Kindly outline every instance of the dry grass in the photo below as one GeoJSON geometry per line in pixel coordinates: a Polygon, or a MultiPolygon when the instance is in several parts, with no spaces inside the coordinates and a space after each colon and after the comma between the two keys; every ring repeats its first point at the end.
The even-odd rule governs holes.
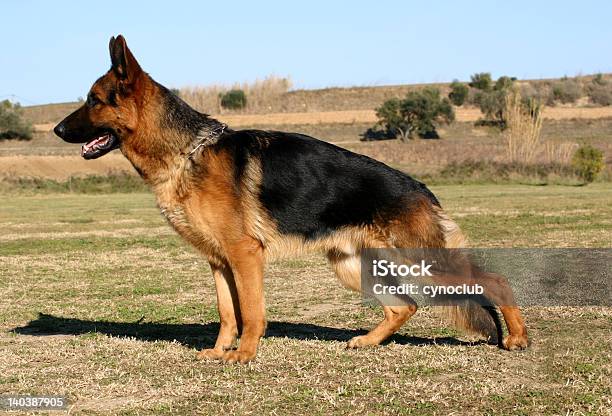
{"type": "Polygon", "coordinates": [[[577,143],[570,143],[566,142],[562,143],[549,142],[544,142],[542,147],[543,157],[544,163],[559,163],[569,165],[571,161],[573,155],[579,146],[577,143]]]}
{"type": "Polygon", "coordinates": [[[536,99],[524,101],[518,88],[505,97],[505,111],[507,123],[503,136],[507,144],[507,161],[530,164],[538,163],[568,165],[575,151],[579,146],[577,142],[555,142],[542,140],[542,133],[544,117],[548,112],[543,103],[536,99]]]}
{"type": "MultiPolygon", "coordinates": [[[[257,125],[262,126],[300,125],[337,124],[366,123],[373,124],[378,120],[374,110],[359,110],[314,111],[308,112],[279,112],[256,114],[239,114],[227,112],[223,114],[213,113],[213,116],[234,127],[245,127],[257,125]]],[[[572,120],[576,119],[589,120],[612,118],[612,107],[592,108],[552,108],[548,107],[544,110],[543,118],[550,120],[572,120]]],[[[474,122],[482,118],[482,114],[478,108],[455,108],[456,122],[474,122]]],[[[51,132],[56,122],[34,124],[35,132],[51,132]]]]}
{"type": "Polygon", "coordinates": [[[244,91],[247,97],[247,107],[243,110],[246,112],[253,112],[264,113],[270,111],[274,105],[282,96],[288,92],[291,87],[291,83],[290,79],[273,76],[269,76],[262,80],[257,80],[252,83],[237,83],[231,86],[217,85],[186,87],[180,89],[180,96],[184,100],[198,111],[209,114],[222,114],[225,112],[221,104],[220,95],[232,89],[239,89],[244,91]]]}
{"type": "MultiPolygon", "coordinates": [[[[135,174],[134,169],[126,158],[117,152],[96,160],[86,160],[77,155],[69,156],[41,155],[25,155],[0,157],[0,179],[4,176],[13,178],[17,177],[46,178],[60,180],[66,180],[73,176],[106,175],[113,172],[125,172],[131,174],[135,174]]],[[[72,148],[70,152],[78,154],[78,149],[72,148]]]]}
{"type": "Polygon", "coordinates": [[[527,104],[523,102],[520,91],[516,90],[506,95],[505,100],[505,106],[506,128],[504,132],[505,139],[507,143],[507,155],[510,162],[533,163],[542,145],[540,139],[543,119],[542,116],[543,105],[539,102],[531,101],[527,104]]]}
{"type": "MultiPolygon", "coordinates": [[[[502,162],[507,159],[505,142],[497,129],[477,128],[471,123],[457,122],[440,130],[442,140],[416,140],[408,144],[403,144],[396,140],[388,140],[376,142],[360,142],[360,135],[372,124],[366,123],[354,123],[338,124],[334,123],[308,124],[254,124],[242,126],[246,128],[258,128],[299,132],[332,142],[356,152],[365,154],[415,175],[435,173],[450,163],[471,160],[490,160],[502,162]]],[[[35,176],[63,180],[74,175],[107,174],[110,170],[133,172],[133,168],[117,151],[93,161],[84,161],[79,155],[79,147],[65,143],[51,133],[37,133],[31,142],[0,142],[0,176],[35,176]]],[[[604,151],[609,166],[612,159],[612,124],[611,119],[569,119],[565,120],[545,120],[542,129],[543,150],[538,157],[538,162],[548,163],[552,159],[562,161],[573,152],[576,143],[588,143],[604,151]]],[[[258,116],[249,116],[255,123],[258,116]]]]}

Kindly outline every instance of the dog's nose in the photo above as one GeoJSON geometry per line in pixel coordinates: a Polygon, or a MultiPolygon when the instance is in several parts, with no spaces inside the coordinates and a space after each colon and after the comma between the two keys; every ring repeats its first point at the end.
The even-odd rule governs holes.
{"type": "Polygon", "coordinates": [[[54,133],[61,138],[63,138],[65,131],[65,127],[63,122],[62,122],[57,125],[56,125],[54,129],[54,133]]]}

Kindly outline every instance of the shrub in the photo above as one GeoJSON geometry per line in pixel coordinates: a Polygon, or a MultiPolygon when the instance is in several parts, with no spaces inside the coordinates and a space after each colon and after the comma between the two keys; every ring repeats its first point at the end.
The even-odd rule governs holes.
{"type": "Polygon", "coordinates": [[[518,88],[524,100],[533,99],[545,104],[549,105],[554,104],[551,98],[551,88],[549,84],[545,82],[531,83],[524,83],[519,85],[518,88]]]}
{"type": "Polygon", "coordinates": [[[608,84],[608,82],[604,77],[602,73],[599,73],[595,75],[592,81],[594,84],[603,86],[604,85],[608,84]]]}
{"type": "Polygon", "coordinates": [[[221,94],[220,93],[221,105],[223,108],[233,110],[242,109],[246,107],[247,101],[246,95],[243,90],[238,89],[234,89],[221,94]]]}
{"type": "Polygon", "coordinates": [[[394,99],[384,102],[382,106],[376,109],[376,113],[379,120],[378,124],[383,126],[385,129],[396,137],[400,137],[402,141],[413,138],[415,133],[422,138],[438,138],[436,127],[436,123],[449,123],[454,121],[454,113],[450,101],[446,98],[442,98],[438,89],[434,88],[428,88],[421,91],[413,91],[407,94],[406,98],[403,100],[394,99]]]}
{"type": "Polygon", "coordinates": [[[468,86],[479,90],[486,91],[490,90],[492,86],[492,79],[490,73],[476,73],[471,76],[471,81],[468,86]]]}
{"type": "Polygon", "coordinates": [[[33,129],[31,123],[23,118],[21,106],[17,103],[13,105],[9,100],[0,101],[0,139],[7,139],[30,140],[32,137],[33,129]]]}
{"type": "Polygon", "coordinates": [[[588,86],[587,90],[587,94],[591,102],[598,105],[603,106],[608,106],[612,105],[612,86],[606,82],[600,83],[594,80],[592,84],[588,86]]]}
{"type": "Polygon", "coordinates": [[[579,177],[587,183],[593,182],[597,176],[603,169],[605,165],[602,151],[589,145],[583,145],[577,149],[572,159],[572,165],[579,177]]]}
{"type": "Polygon", "coordinates": [[[578,80],[574,79],[567,79],[567,78],[553,84],[552,88],[552,92],[553,100],[566,104],[567,103],[574,103],[583,96],[583,89],[581,84],[578,80]]]}
{"type": "Polygon", "coordinates": [[[499,77],[495,84],[494,89],[498,91],[510,89],[513,85],[514,79],[510,77],[506,76],[503,76],[499,77]]]}
{"type": "Polygon", "coordinates": [[[575,171],[568,165],[559,163],[531,164],[516,162],[501,162],[485,160],[469,160],[451,162],[438,172],[419,179],[439,184],[460,183],[524,183],[535,184],[558,183],[571,184],[576,183],[575,171]]]}
{"type": "Polygon", "coordinates": [[[451,91],[448,96],[450,100],[454,105],[458,106],[462,106],[465,102],[468,97],[469,91],[468,86],[456,80],[450,84],[451,91]]]}

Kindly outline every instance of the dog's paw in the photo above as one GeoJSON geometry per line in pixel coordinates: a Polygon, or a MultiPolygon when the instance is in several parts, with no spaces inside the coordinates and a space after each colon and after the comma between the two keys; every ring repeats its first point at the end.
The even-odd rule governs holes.
{"type": "Polygon", "coordinates": [[[528,347],[529,343],[528,339],[526,335],[509,335],[503,339],[503,344],[504,348],[510,351],[522,350],[528,347]]]}
{"type": "Polygon", "coordinates": [[[352,338],[347,344],[347,348],[350,349],[362,348],[365,347],[378,345],[377,343],[373,342],[372,341],[367,335],[363,335],[361,336],[357,336],[352,338]]]}
{"type": "Polygon", "coordinates": [[[256,351],[246,351],[238,349],[239,350],[232,350],[224,352],[221,358],[224,362],[229,364],[238,363],[244,364],[254,359],[256,355],[256,351]]]}
{"type": "Polygon", "coordinates": [[[222,359],[223,356],[225,351],[223,350],[211,348],[209,349],[204,349],[196,353],[196,359],[203,360],[217,360],[222,359]]]}

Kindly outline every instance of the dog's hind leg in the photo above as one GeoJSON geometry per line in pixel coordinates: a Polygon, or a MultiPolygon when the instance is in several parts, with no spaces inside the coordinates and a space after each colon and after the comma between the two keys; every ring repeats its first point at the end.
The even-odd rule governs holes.
{"type": "Polygon", "coordinates": [[[478,283],[485,287],[485,292],[492,303],[496,304],[501,312],[506,323],[509,335],[504,338],[502,342],[503,347],[509,350],[520,350],[528,347],[529,341],[525,324],[519,308],[516,304],[513,293],[508,281],[505,277],[495,273],[484,272],[480,270],[474,269],[478,283]]]}
{"type": "MultiPolygon", "coordinates": [[[[366,334],[361,336],[356,336],[349,341],[347,347],[350,348],[378,345],[393,334],[411,317],[417,312],[417,304],[410,300],[407,305],[395,306],[389,306],[383,305],[384,319],[373,329],[366,334]]],[[[329,252],[328,257],[337,276],[344,286],[356,291],[361,291],[361,275],[360,271],[361,265],[359,254],[350,254],[334,252],[329,252]]]]}
{"type": "Polygon", "coordinates": [[[220,321],[220,328],[214,348],[205,349],[197,353],[197,358],[202,359],[221,359],[225,351],[232,347],[236,339],[242,325],[238,300],[233,274],[231,270],[227,265],[219,266],[211,263],[211,269],[215,281],[217,297],[217,304],[220,321]]]}
{"type": "Polygon", "coordinates": [[[383,306],[384,318],[377,326],[365,335],[355,337],[350,340],[347,346],[349,348],[357,348],[367,346],[378,345],[383,341],[392,335],[411,317],[416,313],[417,309],[416,303],[411,303],[413,304],[398,306],[383,306]]]}

